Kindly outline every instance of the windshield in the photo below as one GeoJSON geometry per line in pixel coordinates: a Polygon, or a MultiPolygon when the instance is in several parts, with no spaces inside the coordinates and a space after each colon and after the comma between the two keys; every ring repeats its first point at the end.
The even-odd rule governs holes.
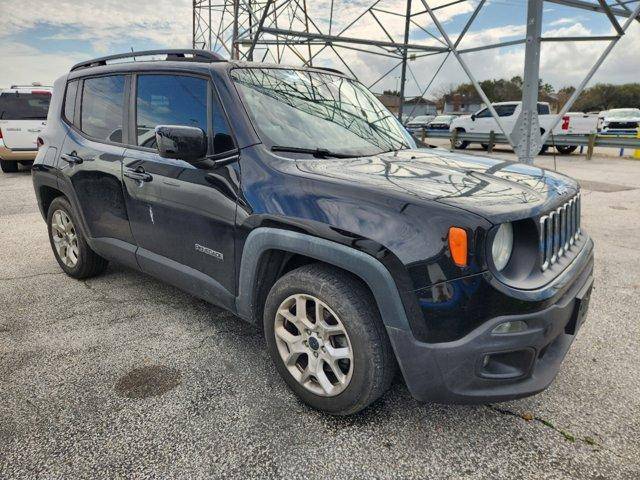
{"type": "Polygon", "coordinates": [[[261,139],[272,147],[281,146],[309,149],[324,149],[354,156],[369,155],[398,149],[415,148],[414,142],[392,114],[362,85],[358,82],[335,75],[308,71],[276,68],[238,68],[231,71],[231,76],[242,95],[245,105],[261,139]]]}
{"type": "Polygon", "coordinates": [[[433,118],[434,117],[426,116],[418,116],[414,118],[413,118],[410,123],[422,123],[427,122],[433,118]]]}
{"type": "Polygon", "coordinates": [[[447,122],[451,120],[453,116],[449,116],[445,115],[446,116],[438,116],[433,120],[434,124],[436,122],[447,122]]]}
{"type": "Polygon", "coordinates": [[[0,119],[19,120],[25,120],[29,119],[40,120],[45,120],[47,117],[48,109],[51,98],[51,94],[45,91],[36,93],[27,93],[7,92],[0,94],[0,119]]]}
{"type": "Polygon", "coordinates": [[[621,118],[636,117],[640,117],[640,109],[621,109],[619,110],[613,110],[608,112],[606,116],[613,118],[621,118]]]}

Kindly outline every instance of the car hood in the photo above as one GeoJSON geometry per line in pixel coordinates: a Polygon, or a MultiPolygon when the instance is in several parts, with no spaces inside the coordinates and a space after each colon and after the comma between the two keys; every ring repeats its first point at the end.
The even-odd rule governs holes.
{"type": "Polygon", "coordinates": [[[407,196],[417,201],[421,200],[434,201],[464,209],[482,216],[493,223],[529,217],[553,208],[572,196],[579,190],[578,182],[555,172],[520,163],[458,153],[439,148],[422,149],[407,150],[351,159],[331,159],[297,160],[297,167],[302,172],[321,176],[336,181],[371,189],[374,194],[392,193],[396,195],[407,196]]]}

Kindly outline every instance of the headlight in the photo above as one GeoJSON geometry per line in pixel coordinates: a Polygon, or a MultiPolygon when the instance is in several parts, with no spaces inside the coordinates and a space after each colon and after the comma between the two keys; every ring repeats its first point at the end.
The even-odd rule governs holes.
{"type": "Polygon", "coordinates": [[[498,229],[494,237],[492,245],[492,254],[494,265],[499,272],[505,268],[511,256],[513,245],[513,228],[511,223],[503,223],[498,229]]]}

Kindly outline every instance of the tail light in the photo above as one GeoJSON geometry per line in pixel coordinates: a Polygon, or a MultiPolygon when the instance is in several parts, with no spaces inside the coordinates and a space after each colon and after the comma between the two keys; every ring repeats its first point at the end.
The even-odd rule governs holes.
{"type": "Polygon", "coordinates": [[[562,130],[567,130],[569,129],[570,117],[568,116],[563,116],[562,119],[562,130]]]}
{"type": "Polygon", "coordinates": [[[44,141],[41,137],[37,137],[36,144],[38,149],[44,145],[44,141]]]}
{"type": "Polygon", "coordinates": [[[0,128],[0,139],[2,139],[3,138],[2,131],[0,128]]]}

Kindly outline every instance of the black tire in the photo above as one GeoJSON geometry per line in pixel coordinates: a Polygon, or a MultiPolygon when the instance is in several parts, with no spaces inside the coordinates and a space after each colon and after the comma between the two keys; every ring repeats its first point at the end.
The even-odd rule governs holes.
{"type": "Polygon", "coordinates": [[[480,144],[482,149],[486,151],[489,149],[489,144],[482,143],[480,144]]]}
{"type": "Polygon", "coordinates": [[[18,171],[18,162],[14,161],[0,160],[0,169],[5,173],[14,173],[18,171]]]}
{"type": "MultiPolygon", "coordinates": [[[[454,145],[454,148],[457,149],[466,149],[469,145],[470,143],[471,142],[458,140],[454,145]]],[[[467,132],[463,129],[458,129],[456,130],[460,133],[464,133],[467,132]]]]}
{"type": "Polygon", "coordinates": [[[23,167],[30,168],[33,166],[34,161],[32,160],[28,161],[21,161],[19,162],[23,167]]]}
{"type": "Polygon", "coordinates": [[[396,361],[373,296],[368,289],[357,277],[336,268],[323,264],[312,264],[303,266],[286,274],[275,283],[268,295],[264,311],[264,331],[269,352],[276,368],[291,390],[306,403],[316,409],[335,415],[348,415],[360,411],[378,399],[389,388],[397,368],[396,361]],[[295,379],[285,365],[279,353],[274,330],[277,310],[284,301],[297,294],[314,296],[326,304],[339,317],[350,340],[353,359],[351,378],[346,388],[334,396],[324,396],[313,393],[295,379]]]}
{"type": "Polygon", "coordinates": [[[68,275],[77,279],[82,279],[92,277],[98,275],[104,271],[108,265],[108,261],[93,251],[87,243],[76,216],[68,201],[65,197],[59,196],[52,201],[48,211],[47,220],[48,233],[51,246],[55,257],[62,270],[68,275]],[[79,253],[77,263],[72,267],[65,264],[60,257],[54,244],[52,228],[52,219],[54,214],[57,210],[62,210],[72,220],[74,227],[74,232],[77,237],[77,242],[79,253]]]}
{"type": "Polygon", "coordinates": [[[561,154],[566,155],[568,155],[574,152],[579,147],[575,146],[555,146],[556,150],[561,154]]]}

